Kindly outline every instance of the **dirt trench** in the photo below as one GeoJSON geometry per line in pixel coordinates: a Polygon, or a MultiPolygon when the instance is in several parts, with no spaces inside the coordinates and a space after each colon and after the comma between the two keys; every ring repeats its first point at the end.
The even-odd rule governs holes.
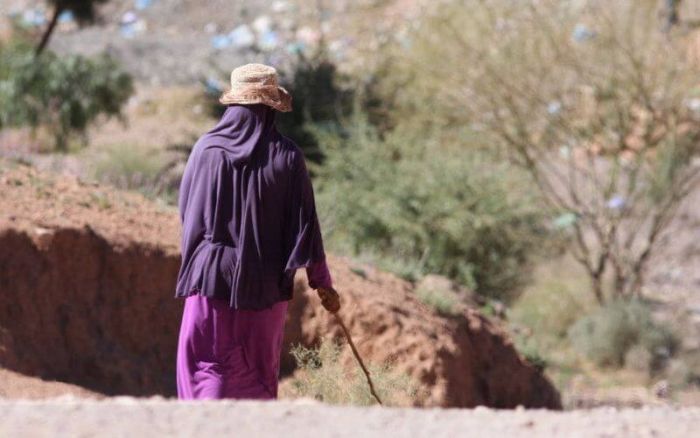
{"type": "Polygon", "coordinates": [[[107,394],[147,395],[152,394],[173,395],[173,384],[175,343],[182,303],[169,297],[167,291],[173,290],[180,259],[154,248],[135,246],[123,249],[113,249],[106,240],[88,229],[45,230],[33,240],[27,233],[6,229],[0,233],[0,319],[1,333],[0,364],[18,372],[72,383],[107,394]]]}
{"type": "MultiPolygon", "coordinates": [[[[70,383],[107,395],[174,395],[176,343],[183,301],[173,297],[180,257],[177,248],[179,225],[175,211],[158,207],[144,199],[62,178],[50,179],[28,168],[0,174],[0,367],[28,375],[70,383]]],[[[366,359],[378,363],[389,361],[420,385],[420,395],[415,401],[416,406],[446,406],[465,407],[481,405],[506,408],[515,406],[561,408],[559,394],[546,377],[517,353],[505,331],[473,309],[465,308],[459,315],[448,318],[438,315],[415,297],[411,284],[389,274],[365,266],[361,273],[350,260],[329,255],[330,267],[343,301],[343,316],[366,359]]],[[[326,335],[343,339],[339,328],[320,306],[316,297],[304,288],[304,276],[301,272],[287,319],[285,353],[291,344],[313,345],[326,335]]],[[[291,358],[286,353],[282,365],[284,375],[294,370],[291,358]]],[[[347,350],[343,360],[353,361],[347,350]]]]}

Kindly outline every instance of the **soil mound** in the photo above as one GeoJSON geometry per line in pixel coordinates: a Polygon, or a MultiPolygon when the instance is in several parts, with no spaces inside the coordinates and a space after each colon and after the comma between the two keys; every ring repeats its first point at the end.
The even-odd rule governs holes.
{"type": "MultiPolygon", "coordinates": [[[[179,264],[179,220],[173,208],[157,205],[137,195],[88,184],[72,178],[41,174],[32,169],[0,161],[0,366],[24,374],[71,383],[105,394],[174,395],[174,360],[182,301],[173,298],[174,284],[179,264]]],[[[466,308],[460,314],[449,318],[438,315],[415,298],[410,283],[368,267],[359,268],[346,259],[330,257],[330,265],[344,302],[343,316],[364,356],[370,361],[392,361],[398,370],[408,373],[424,389],[415,404],[427,406],[560,407],[559,395],[548,380],[518,354],[505,333],[475,310],[466,308]]],[[[286,345],[293,343],[312,345],[326,335],[341,337],[341,332],[305,287],[303,272],[298,277],[296,296],[289,310],[286,345]]],[[[283,368],[288,374],[294,367],[288,357],[283,368]]]]}

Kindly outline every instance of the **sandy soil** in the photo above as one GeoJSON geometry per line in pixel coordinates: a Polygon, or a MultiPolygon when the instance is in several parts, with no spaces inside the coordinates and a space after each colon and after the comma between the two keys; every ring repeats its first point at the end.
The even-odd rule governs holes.
{"type": "Polygon", "coordinates": [[[34,377],[28,376],[2,368],[0,368],[0,398],[4,398],[13,399],[17,398],[28,399],[44,399],[68,395],[84,398],[103,398],[103,395],[88,390],[79,386],[57,381],[49,381],[34,377]]]}
{"type": "Polygon", "coordinates": [[[404,409],[336,407],[303,400],[284,402],[223,401],[213,402],[177,402],[160,398],[148,399],[121,398],[93,401],[65,398],[43,401],[0,401],[0,436],[180,436],[213,436],[298,437],[321,436],[346,437],[402,437],[415,436],[446,437],[467,436],[490,437],[551,437],[555,436],[578,437],[689,437],[695,432],[700,421],[700,409],[646,408],[637,410],[605,408],[589,411],[557,412],[538,410],[497,411],[480,407],[472,410],[460,409],[404,409]]]}

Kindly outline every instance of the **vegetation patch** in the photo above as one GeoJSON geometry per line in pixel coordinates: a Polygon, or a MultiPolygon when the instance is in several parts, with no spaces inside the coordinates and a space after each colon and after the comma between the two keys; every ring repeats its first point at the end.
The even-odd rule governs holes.
{"type": "MultiPolygon", "coordinates": [[[[308,348],[298,345],[292,348],[291,353],[295,359],[299,369],[292,379],[292,386],[297,396],[313,398],[331,404],[346,404],[363,406],[376,404],[375,400],[371,394],[365,376],[357,363],[349,369],[340,362],[341,346],[333,341],[325,340],[316,348],[308,348]]],[[[410,406],[415,396],[417,388],[407,375],[401,374],[392,370],[389,364],[379,365],[367,364],[378,395],[385,406],[410,406]]]]}
{"type": "Polygon", "coordinates": [[[677,339],[667,327],[654,321],[649,307],[642,301],[635,299],[631,300],[617,300],[595,310],[577,321],[570,329],[568,335],[574,348],[599,366],[619,367],[626,365],[639,369],[659,370],[676,351],[677,339]]]}

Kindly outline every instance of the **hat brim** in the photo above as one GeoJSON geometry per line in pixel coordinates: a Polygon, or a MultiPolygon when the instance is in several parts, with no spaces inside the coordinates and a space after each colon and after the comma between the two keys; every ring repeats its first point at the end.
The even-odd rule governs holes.
{"type": "Polygon", "coordinates": [[[223,93],[218,101],[225,105],[238,104],[242,105],[263,104],[271,107],[281,112],[290,112],[292,109],[292,98],[287,90],[280,86],[268,87],[250,88],[244,91],[230,90],[223,93]]]}

